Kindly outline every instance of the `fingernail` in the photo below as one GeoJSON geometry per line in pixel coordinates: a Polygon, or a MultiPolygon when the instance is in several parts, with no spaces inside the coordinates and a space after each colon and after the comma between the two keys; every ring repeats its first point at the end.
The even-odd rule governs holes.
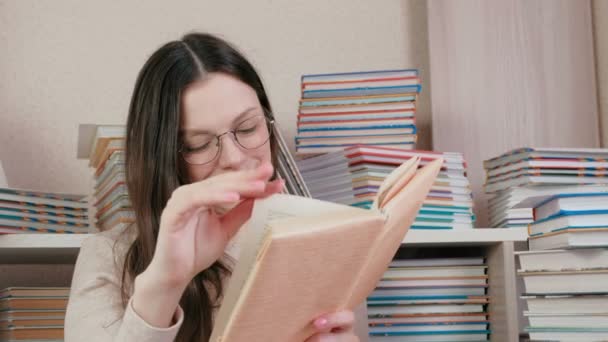
{"type": "Polygon", "coordinates": [[[322,319],[318,319],[315,321],[315,325],[319,328],[323,328],[328,322],[328,320],[324,318],[320,318],[322,319]]]}

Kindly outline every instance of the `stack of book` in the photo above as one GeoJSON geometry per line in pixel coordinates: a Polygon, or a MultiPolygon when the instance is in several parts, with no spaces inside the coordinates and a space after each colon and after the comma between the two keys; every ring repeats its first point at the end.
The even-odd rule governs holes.
{"type": "Polygon", "coordinates": [[[528,206],[519,206],[515,209],[515,205],[531,197],[576,192],[601,192],[608,191],[608,174],[605,170],[608,165],[608,149],[576,149],[554,148],[521,148],[509,152],[495,158],[484,161],[484,167],[486,171],[485,191],[493,196],[489,201],[489,211],[490,227],[525,227],[533,221],[532,208],[528,206]]]}
{"type": "Polygon", "coordinates": [[[528,332],[531,340],[572,341],[604,341],[608,333],[608,248],[583,248],[576,249],[540,250],[521,252],[517,252],[520,265],[519,275],[523,277],[525,292],[522,298],[527,302],[527,308],[524,312],[524,316],[529,320],[528,332]]]}
{"type": "Polygon", "coordinates": [[[374,291],[367,299],[370,341],[488,341],[490,333],[487,306],[489,302],[487,291],[488,284],[487,267],[483,257],[461,258],[396,259],[391,264],[374,291]]]}
{"type": "Polygon", "coordinates": [[[411,229],[471,229],[474,222],[472,194],[466,171],[466,163],[461,153],[442,153],[426,151],[407,151],[399,149],[371,146],[355,145],[338,151],[299,160],[298,167],[311,193],[312,197],[328,201],[365,208],[370,208],[384,178],[394,169],[412,157],[421,157],[421,167],[438,158],[444,158],[443,167],[433,187],[429,193],[411,229]]]}
{"type": "Polygon", "coordinates": [[[364,144],[397,147],[405,149],[413,149],[417,140],[415,118],[417,96],[421,88],[417,70],[387,70],[378,71],[326,74],[304,75],[301,80],[301,97],[298,116],[298,127],[296,140],[296,153],[301,154],[316,154],[336,151],[342,147],[357,144],[364,144]]]}
{"type": "Polygon", "coordinates": [[[53,193],[7,188],[0,188],[0,234],[21,233],[89,233],[88,201],[84,195],[80,195],[53,193]]]}
{"type": "Polygon", "coordinates": [[[100,230],[108,230],[120,226],[124,227],[133,223],[135,219],[127,189],[125,171],[125,126],[118,126],[101,125],[96,128],[89,155],[89,166],[95,169],[94,201],[96,224],[100,230]]]}
{"type": "Polygon", "coordinates": [[[285,180],[285,186],[284,193],[306,197],[311,197],[311,194],[298,168],[295,160],[291,154],[289,148],[284,139],[281,132],[280,126],[275,122],[273,126],[273,134],[276,140],[278,149],[277,166],[277,173],[279,177],[285,180]]]}
{"type": "Polygon", "coordinates": [[[69,288],[63,287],[44,288],[30,287],[13,287],[0,291],[0,341],[63,341],[63,334],[65,314],[69,295],[69,288]]]}
{"type": "Polygon", "coordinates": [[[603,340],[608,334],[608,226],[608,193],[583,193],[579,192],[532,198],[528,199],[525,205],[533,207],[534,222],[529,225],[529,251],[517,253],[520,265],[519,274],[523,279],[526,294],[522,298],[528,302],[528,310],[524,312],[530,323],[528,330],[531,338],[535,340],[563,340],[568,341],[603,340]]]}

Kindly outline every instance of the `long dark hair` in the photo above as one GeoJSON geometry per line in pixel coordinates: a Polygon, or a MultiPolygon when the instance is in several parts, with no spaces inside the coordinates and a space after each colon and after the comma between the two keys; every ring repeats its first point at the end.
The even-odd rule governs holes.
{"type": "MultiPolygon", "coordinates": [[[[184,163],[178,154],[179,144],[180,105],[182,93],[186,87],[195,81],[204,79],[208,73],[220,72],[233,76],[253,88],[266,115],[272,119],[270,104],[260,78],[254,68],[241,53],[224,40],[209,34],[192,33],[185,36],[180,40],[167,43],[151,55],[138,75],[131,101],[127,123],[126,154],[126,177],[129,194],[137,223],[131,228],[137,230],[136,238],[127,252],[122,277],[123,304],[128,301],[128,289],[135,277],[146,269],[153,256],[158,235],[161,214],[174,189],[189,182],[183,171],[184,163]]],[[[195,276],[185,290],[180,303],[186,315],[175,341],[209,341],[212,327],[212,312],[216,308],[223,292],[222,278],[230,273],[229,269],[218,260],[212,266],[195,276]]],[[[276,166],[276,139],[272,134],[271,145],[273,160],[276,166]]]]}

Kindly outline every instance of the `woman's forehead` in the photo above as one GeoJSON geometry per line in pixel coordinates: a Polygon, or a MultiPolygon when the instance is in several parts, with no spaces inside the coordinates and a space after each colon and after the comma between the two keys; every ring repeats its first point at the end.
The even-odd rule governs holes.
{"type": "Polygon", "coordinates": [[[182,96],[182,105],[181,126],[182,130],[209,130],[226,129],[243,113],[252,109],[260,109],[260,104],[256,92],[247,84],[231,76],[220,73],[213,73],[201,81],[196,81],[187,87],[182,96]]]}

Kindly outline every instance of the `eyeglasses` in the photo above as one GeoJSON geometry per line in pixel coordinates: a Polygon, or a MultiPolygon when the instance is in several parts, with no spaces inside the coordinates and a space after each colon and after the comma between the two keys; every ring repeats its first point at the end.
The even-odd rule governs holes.
{"type": "Polygon", "coordinates": [[[215,160],[219,154],[221,149],[221,137],[230,133],[232,134],[235,142],[245,149],[255,149],[260,147],[269,141],[271,134],[274,121],[262,115],[258,115],[247,119],[239,123],[236,128],[218,135],[206,134],[197,135],[191,138],[187,144],[182,141],[179,151],[185,161],[190,164],[201,165],[209,163],[215,160]]]}

